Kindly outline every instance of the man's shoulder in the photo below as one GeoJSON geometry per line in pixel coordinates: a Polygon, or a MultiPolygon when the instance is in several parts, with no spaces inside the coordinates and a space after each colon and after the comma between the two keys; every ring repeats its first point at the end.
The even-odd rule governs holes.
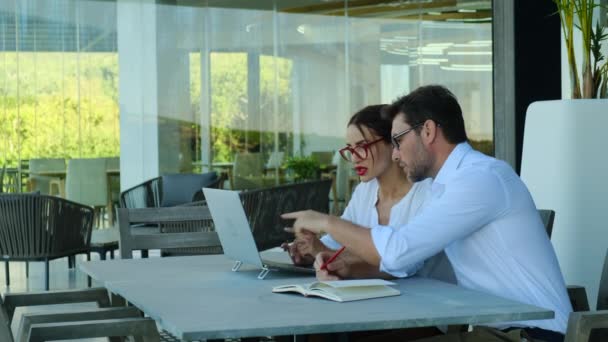
{"type": "Polygon", "coordinates": [[[475,150],[471,150],[464,158],[458,170],[459,172],[476,174],[483,173],[490,173],[498,175],[506,175],[511,176],[516,174],[512,167],[507,162],[485,154],[475,150]]]}

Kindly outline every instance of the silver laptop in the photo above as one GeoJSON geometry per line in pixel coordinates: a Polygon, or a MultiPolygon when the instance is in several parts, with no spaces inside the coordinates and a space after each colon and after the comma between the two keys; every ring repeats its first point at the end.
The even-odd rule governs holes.
{"type": "Polygon", "coordinates": [[[204,188],[203,192],[221,244],[225,255],[231,259],[235,260],[235,264],[231,270],[237,271],[243,263],[253,265],[263,269],[257,278],[264,279],[270,270],[282,270],[296,272],[314,273],[314,269],[310,267],[294,265],[288,253],[274,248],[260,253],[257,248],[253,235],[238,193],[237,191],[220,190],[218,189],[204,188]]]}

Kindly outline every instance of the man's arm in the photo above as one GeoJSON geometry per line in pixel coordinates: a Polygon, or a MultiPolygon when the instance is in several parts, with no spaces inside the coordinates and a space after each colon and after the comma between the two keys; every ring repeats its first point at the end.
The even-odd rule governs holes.
{"type": "Polygon", "coordinates": [[[309,230],[316,232],[325,231],[331,234],[333,238],[368,263],[397,276],[404,276],[409,266],[420,262],[434,255],[453,242],[471,234],[493,220],[508,207],[506,192],[502,183],[495,174],[488,170],[469,170],[457,178],[453,178],[440,196],[432,200],[426,208],[406,225],[398,229],[382,226],[373,226],[371,230],[331,216],[311,211],[284,214],[283,218],[295,218],[294,228],[309,230]]]}

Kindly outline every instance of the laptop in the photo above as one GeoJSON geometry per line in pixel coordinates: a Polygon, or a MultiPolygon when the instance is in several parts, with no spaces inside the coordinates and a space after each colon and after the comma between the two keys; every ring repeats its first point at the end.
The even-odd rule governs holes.
{"type": "Polygon", "coordinates": [[[257,278],[264,279],[270,270],[280,270],[294,272],[314,273],[312,266],[305,266],[295,265],[287,252],[283,251],[279,248],[275,248],[259,253],[238,192],[234,191],[204,188],[203,192],[221,244],[225,255],[236,262],[231,271],[237,271],[242,264],[250,264],[263,269],[257,278]]]}

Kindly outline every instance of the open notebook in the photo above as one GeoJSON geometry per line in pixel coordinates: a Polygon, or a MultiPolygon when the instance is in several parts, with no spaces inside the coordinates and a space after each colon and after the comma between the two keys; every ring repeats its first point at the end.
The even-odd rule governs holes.
{"type": "Polygon", "coordinates": [[[294,265],[287,252],[275,248],[267,251],[259,252],[255,243],[252,232],[239,196],[238,192],[234,191],[205,188],[203,190],[212,219],[225,255],[236,262],[232,270],[236,272],[243,263],[260,267],[262,270],[258,277],[262,279],[267,275],[270,270],[282,270],[294,272],[302,272],[314,274],[314,268],[310,267],[294,265]]]}
{"type": "Polygon", "coordinates": [[[271,290],[276,293],[291,292],[299,293],[305,296],[316,296],[335,301],[342,302],[359,300],[400,295],[400,291],[389,286],[397,284],[380,279],[362,279],[360,280],[351,280],[325,281],[315,282],[308,284],[285,285],[275,287],[271,290]]]}

